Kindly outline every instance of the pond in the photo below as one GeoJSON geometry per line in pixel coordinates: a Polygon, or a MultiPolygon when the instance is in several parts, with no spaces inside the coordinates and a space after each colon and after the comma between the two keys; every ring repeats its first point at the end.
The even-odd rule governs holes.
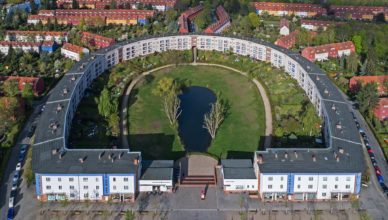
{"type": "Polygon", "coordinates": [[[210,103],[215,103],[216,99],[216,96],[213,91],[205,87],[196,86],[192,86],[184,89],[182,93],[179,96],[181,103],[180,107],[182,112],[178,120],[179,126],[179,135],[184,146],[186,150],[190,152],[194,151],[199,152],[205,152],[209,146],[211,141],[211,138],[207,130],[203,127],[204,115],[210,111],[211,107],[210,103]]]}

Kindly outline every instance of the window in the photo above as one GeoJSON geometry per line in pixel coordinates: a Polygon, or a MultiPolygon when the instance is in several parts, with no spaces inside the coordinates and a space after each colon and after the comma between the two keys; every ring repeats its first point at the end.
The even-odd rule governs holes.
{"type": "Polygon", "coordinates": [[[61,185],[57,187],[59,188],[57,189],[62,190],[62,186],[61,185]]]}
{"type": "Polygon", "coordinates": [[[116,190],[116,186],[113,186],[113,190],[116,190]]]}
{"type": "Polygon", "coordinates": [[[99,180],[99,178],[96,178],[96,182],[100,181],[99,180]]]}
{"type": "Polygon", "coordinates": [[[350,177],[346,177],[346,181],[350,181],[352,179],[350,177]]]}
{"type": "Polygon", "coordinates": [[[99,193],[97,193],[95,195],[97,199],[99,197],[99,193]]]}
{"type": "Polygon", "coordinates": [[[327,189],[327,185],[322,185],[323,190],[324,189],[327,189]]]}
{"type": "Polygon", "coordinates": [[[298,181],[301,181],[301,177],[298,177],[298,181]]]}
{"type": "Polygon", "coordinates": [[[280,189],[283,189],[283,185],[280,185],[280,189]]]}
{"type": "Polygon", "coordinates": [[[96,186],[97,191],[99,188],[99,186],[96,186]]]}
{"type": "Polygon", "coordinates": [[[48,190],[52,189],[51,188],[51,186],[47,185],[46,188],[48,190]]]}
{"type": "Polygon", "coordinates": [[[249,189],[249,185],[247,185],[247,189],[249,189]]]}
{"type": "Polygon", "coordinates": [[[61,178],[59,176],[58,181],[59,182],[61,182],[61,178]]]}
{"type": "Polygon", "coordinates": [[[337,177],[335,177],[335,181],[338,181],[339,178],[337,177]]]}
{"type": "Polygon", "coordinates": [[[86,182],[88,181],[88,178],[83,178],[83,181],[86,182]]]}
{"type": "Polygon", "coordinates": [[[283,181],[284,179],[284,177],[281,177],[280,180],[283,181]]]}
{"type": "Polygon", "coordinates": [[[268,177],[268,181],[272,181],[273,179],[273,177],[268,177]]]}
{"type": "Polygon", "coordinates": [[[350,185],[346,185],[346,189],[350,189],[350,185]]]}
{"type": "Polygon", "coordinates": [[[70,197],[73,198],[75,197],[75,194],[74,193],[70,193],[70,197]]]}
{"type": "Polygon", "coordinates": [[[83,188],[86,190],[88,189],[88,186],[85,185],[83,188]]]}
{"type": "Polygon", "coordinates": [[[268,189],[272,189],[272,185],[268,185],[268,189]]]}
{"type": "Polygon", "coordinates": [[[113,179],[114,183],[116,180],[115,176],[113,179]]]}
{"type": "Polygon", "coordinates": [[[338,185],[334,185],[336,186],[333,188],[338,189],[338,185]]]}
{"type": "Polygon", "coordinates": [[[73,190],[74,190],[74,186],[70,185],[70,189],[73,190]]]}
{"type": "Polygon", "coordinates": [[[128,190],[128,186],[124,186],[124,190],[128,190]]]}
{"type": "Polygon", "coordinates": [[[297,185],[297,187],[299,190],[301,186],[299,185],[297,185]]]}
{"type": "Polygon", "coordinates": [[[326,195],[326,193],[322,193],[322,196],[325,197],[326,195]]]}
{"type": "Polygon", "coordinates": [[[309,181],[313,181],[314,178],[313,177],[309,177],[309,181]]]}
{"type": "Polygon", "coordinates": [[[323,177],[323,181],[327,181],[327,177],[323,177]]]}
{"type": "Polygon", "coordinates": [[[124,178],[124,182],[128,182],[128,178],[124,178]]]}
{"type": "Polygon", "coordinates": [[[308,189],[312,189],[313,187],[313,185],[308,185],[308,189]]]}
{"type": "Polygon", "coordinates": [[[46,177],[46,181],[49,182],[50,180],[50,178],[48,177],[46,177]]]}
{"type": "Polygon", "coordinates": [[[84,198],[89,198],[89,194],[87,193],[85,193],[84,196],[84,198]]]}

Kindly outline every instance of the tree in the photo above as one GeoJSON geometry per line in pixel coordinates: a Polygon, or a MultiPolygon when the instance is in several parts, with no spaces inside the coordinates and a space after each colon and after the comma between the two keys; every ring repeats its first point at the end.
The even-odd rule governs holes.
{"type": "Polygon", "coordinates": [[[125,220],[134,220],[136,217],[135,213],[132,211],[127,210],[125,213],[125,220]]]}
{"type": "Polygon", "coordinates": [[[365,69],[365,73],[368,75],[375,75],[377,62],[377,59],[375,51],[373,48],[371,48],[368,50],[365,69]]]}
{"type": "Polygon", "coordinates": [[[216,103],[212,103],[211,105],[211,109],[209,113],[205,114],[204,119],[204,126],[208,131],[212,139],[214,139],[216,135],[216,133],[218,129],[222,123],[225,117],[226,113],[226,108],[224,103],[219,99],[217,99],[216,103]]]}
{"type": "Polygon", "coordinates": [[[362,51],[362,36],[360,35],[354,35],[352,38],[352,42],[354,43],[356,52],[358,53],[356,54],[360,54],[362,51]]]}
{"type": "Polygon", "coordinates": [[[119,136],[120,132],[119,124],[120,120],[119,115],[115,113],[110,115],[109,116],[107,119],[108,124],[110,133],[110,135],[117,137],[119,136]]]}
{"type": "Polygon", "coordinates": [[[17,80],[9,80],[5,81],[2,87],[3,91],[4,92],[6,96],[10,97],[14,97],[18,95],[19,93],[19,84],[17,80]]]}
{"type": "Polygon", "coordinates": [[[117,110],[118,104],[116,100],[113,100],[112,102],[110,95],[109,90],[105,87],[102,91],[99,97],[95,99],[96,103],[97,103],[98,107],[99,114],[106,118],[107,118],[117,110]]]}
{"type": "Polygon", "coordinates": [[[346,68],[349,72],[354,73],[357,71],[358,67],[358,62],[359,64],[358,58],[356,53],[354,53],[350,54],[350,55],[346,57],[346,68]]]}
{"type": "Polygon", "coordinates": [[[260,21],[258,15],[257,17],[256,13],[252,12],[248,15],[251,25],[255,28],[256,28],[260,25],[260,21]]]}
{"type": "Polygon", "coordinates": [[[24,86],[21,96],[25,99],[28,104],[31,105],[33,100],[34,94],[32,86],[30,83],[26,83],[24,86]]]}
{"type": "Polygon", "coordinates": [[[201,30],[205,28],[209,25],[210,25],[212,20],[211,19],[211,11],[210,7],[206,6],[205,6],[204,10],[196,17],[194,21],[198,29],[199,28],[201,30]]]}
{"type": "Polygon", "coordinates": [[[72,9],[79,9],[79,5],[77,0],[72,0],[72,9]]]}
{"type": "Polygon", "coordinates": [[[357,93],[356,97],[356,101],[357,101],[359,105],[359,109],[363,114],[367,114],[368,114],[368,112],[370,117],[373,110],[379,103],[379,98],[378,94],[377,85],[376,83],[368,83],[361,87],[360,91],[357,93]]]}

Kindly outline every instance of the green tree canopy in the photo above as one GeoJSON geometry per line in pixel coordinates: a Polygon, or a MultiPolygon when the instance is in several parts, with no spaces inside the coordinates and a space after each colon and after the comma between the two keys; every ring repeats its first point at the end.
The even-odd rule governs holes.
{"type": "Polygon", "coordinates": [[[361,87],[359,91],[356,96],[356,100],[358,103],[360,112],[371,115],[371,113],[376,106],[377,106],[379,102],[379,98],[378,94],[377,85],[376,83],[368,83],[361,87]]]}
{"type": "Polygon", "coordinates": [[[354,43],[356,52],[358,53],[356,54],[360,54],[362,51],[362,36],[360,35],[354,35],[352,38],[352,42],[354,43]]]}
{"type": "Polygon", "coordinates": [[[4,92],[6,96],[10,97],[14,97],[18,95],[19,93],[19,84],[17,80],[9,80],[5,81],[2,87],[3,91],[4,92]]]}
{"type": "Polygon", "coordinates": [[[26,83],[24,86],[21,96],[27,101],[27,103],[31,105],[32,103],[32,102],[34,95],[33,88],[31,84],[30,83],[26,83]]]}
{"type": "Polygon", "coordinates": [[[109,90],[105,87],[102,91],[99,97],[95,99],[96,103],[97,103],[98,111],[102,116],[106,118],[110,117],[110,115],[116,112],[118,107],[118,104],[116,100],[111,98],[109,90]]]}

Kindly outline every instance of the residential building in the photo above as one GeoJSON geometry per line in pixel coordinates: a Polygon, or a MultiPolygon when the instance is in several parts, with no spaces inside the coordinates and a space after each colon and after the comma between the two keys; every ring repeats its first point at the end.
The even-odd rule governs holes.
{"type": "Polygon", "coordinates": [[[255,194],[259,193],[258,192],[258,179],[254,172],[253,165],[252,161],[248,159],[222,159],[221,162],[221,174],[223,182],[223,186],[224,192],[247,192],[255,194]]]}
{"type": "Polygon", "coordinates": [[[58,44],[62,44],[63,42],[67,42],[68,40],[67,32],[55,31],[29,31],[11,30],[7,30],[5,34],[5,40],[8,41],[12,41],[33,42],[54,41],[58,44]]]}
{"type": "Polygon", "coordinates": [[[198,5],[198,6],[191,8],[190,8],[181,14],[178,20],[179,28],[179,32],[182,33],[189,33],[190,31],[190,27],[191,23],[196,16],[202,11],[204,7],[202,5],[198,5]]]}
{"type": "Polygon", "coordinates": [[[229,15],[226,11],[223,6],[221,6],[221,5],[217,7],[215,12],[217,17],[217,21],[214,23],[213,23],[203,31],[206,33],[220,33],[230,26],[230,19],[229,15]]]}
{"type": "MultiPolygon", "coordinates": [[[[161,11],[165,11],[172,8],[176,5],[177,0],[118,0],[114,2],[116,3],[116,8],[122,8],[126,9],[127,8],[138,9],[139,5],[147,6],[149,5],[155,10],[161,11]]],[[[96,9],[105,9],[110,7],[112,3],[112,1],[108,0],[76,0],[76,1],[81,8],[96,9]]],[[[72,8],[73,2],[72,0],[57,0],[57,4],[59,8],[65,8],[69,9],[72,8]]]]}
{"type": "Polygon", "coordinates": [[[151,161],[142,161],[142,172],[141,176],[139,180],[139,192],[172,192],[174,185],[173,181],[174,175],[173,176],[174,166],[174,160],[155,160],[151,161]]]}
{"type": "Polygon", "coordinates": [[[59,24],[64,25],[78,25],[82,21],[89,25],[121,24],[123,25],[138,24],[146,24],[149,17],[153,17],[155,13],[153,10],[143,10],[125,9],[103,10],[84,10],[86,9],[75,10],[71,9],[67,10],[59,10],[43,10],[39,11],[38,15],[29,15],[27,22],[30,24],[36,24],[40,22],[45,25],[55,21],[59,24]]]}
{"type": "Polygon", "coordinates": [[[280,35],[286,36],[289,35],[290,31],[289,26],[289,21],[287,19],[283,18],[280,21],[279,30],[280,28],[280,35]]]}
{"type": "Polygon", "coordinates": [[[324,31],[327,30],[328,27],[332,26],[346,24],[343,22],[323,21],[321,20],[310,20],[302,19],[301,22],[301,27],[311,31],[315,31],[322,30],[324,31]]]}
{"type": "Polygon", "coordinates": [[[359,91],[360,87],[361,86],[370,83],[376,83],[377,85],[377,89],[380,96],[386,95],[388,91],[387,92],[388,82],[388,75],[383,75],[381,76],[353,76],[349,81],[349,89],[352,93],[356,93],[359,91]]]}
{"type": "Polygon", "coordinates": [[[55,51],[58,47],[58,46],[55,41],[44,41],[43,43],[42,41],[41,47],[41,51],[44,52],[51,53],[55,51]]]}
{"type": "Polygon", "coordinates": [[[18,51],[29,52],[33,52],[40,53],[41,49],[41,43],[35,42],[24,42],[6,41],[0,41],[0,53],[5,54],[3,55],[8,55],[10,47],[11,48],[13,48],[13,50],[18,51]]]}
{"type": "Polygon", "coordinates": [[[81,57],[88,54],[89,52],[90,51],[86,48],[81,47],[73,44],[67,43],[66,43],[62,46],[61,50],[61,54],[68,58],[72,59],[73,60],[80,61],[81,57]]]}
{"type": "Polygon", "coordinates": [[[319,61],[326,60],[330,58],[336,58],[349,55],[355,52],[355,47],[352,41],[347,41],[345,42],[328,44],[317,46],[311,47],[307,47],[302,50],[302,56],[311,61],[319,61]]]}
{"type": "Polygon", "coordinates": [[[334,15],[335,17],[340,18],[348,19],[363,20],[372,20],[379,14],[383,14],[388,11],[388,7],[384,7],[366,6],[336,6],[332,5],[331,7],[330,5],[330,10],[334,15]]]}
{"type": "Polygon", "coordinates": [[[379,101],[378,106],[373,110],[375,117],[379,119],[380,121],[384,121],[388,119],[388,98],[380,98],[379,101]]]}
{"type": "Polygon", "coordinates": [[[18,82],[18,88],[21,93],[24,90],[24,86],[27,84],[31,84],[32,85],[32,89],[35,95],[37,95],[41,94],[44,90],[44,80],[38,77],[30,77],[12,76],[0,76],[0,80],[1,82],[14,80],[18,82]]]}
{"type": "Polygon", "coordinates": [[[269,15],[278,16],[284,16],[289,15],[287,16],[293,15],[301,17],[312,17],[326,15],[327,13],[326,9],[317,4],[313,4],[291,3],[269,2],[254,2],[254,6],[256,9],[256,13],[260,15],[261,14],[265,12],[269,14],[269,15]]]}
{"type": "Polygon", "coordinates": [[[88,32],[82,32],[82,35],[81,40],[83,43],[92,47],[95,47],[99,49],[103,48],[108,47],[115,44],[115,40],[112,38],[110,38],[95,34],[88,32]]]}
{"type": "Polygon", "coordinates": [[[280,37],[280,38],[275,41],[275,45],[281,46],[281,47],[289,49],[293,47],[296,43],[297,41],[297,37],[299,33],[299,30],[295,30],[288,35],[280,37]]]}

